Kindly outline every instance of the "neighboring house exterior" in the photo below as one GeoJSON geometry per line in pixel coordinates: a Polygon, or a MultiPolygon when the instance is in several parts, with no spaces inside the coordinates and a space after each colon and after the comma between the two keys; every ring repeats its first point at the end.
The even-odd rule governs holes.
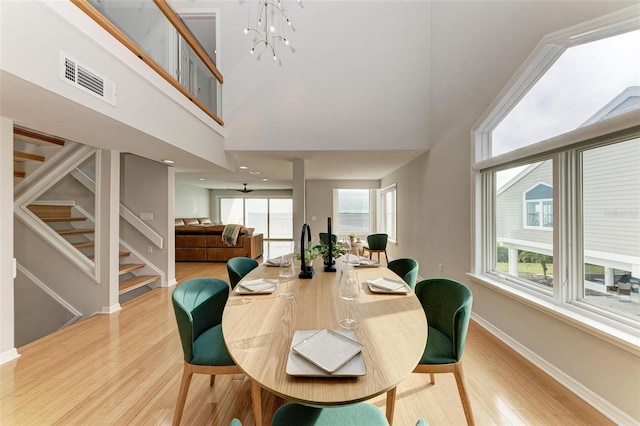
{"type": "MultiPolygon", "coordinates": [[[[584,240],[584,264],[604,267],[603,277],[585,276],[585,288],[606,294],[606,287],[614,285],[621,275],[630,275],[636,278],[640,277],[640,229],[638,225],[640,212],[640,155],[639,142],[635,140],[598,149],[597,152],[586,152],[582,161],[583,174],[582,189],[582,221],[584,240]]],[[[509,274],[518,276],[518,251],[528,251],[553,256],[553,200],[552,163],[550,159],[529,166],[508,182],[498,189],[496,210],[497,214],[496,222],[498,243],[509,249],[509,274]]],[[[593,116],[600,120],[640,107],[640,87],[629,87],[593,116]]],[[[594,119],[589,119],[584,125],[592,123],[594,119]]]]}

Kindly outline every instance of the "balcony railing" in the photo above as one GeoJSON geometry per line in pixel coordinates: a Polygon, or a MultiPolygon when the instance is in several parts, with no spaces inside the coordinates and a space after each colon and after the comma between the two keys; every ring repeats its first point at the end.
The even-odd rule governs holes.
{"type": "Polygon", "coordinates": [[[170,7],[165,0],[157,0],[141,2],[130,2],[114,0],[70,0],[76,5],[195,104],[222,126],[224,124],[221,118],[221,96],[223,77],[209,56],[183,22],[170,7]]]}

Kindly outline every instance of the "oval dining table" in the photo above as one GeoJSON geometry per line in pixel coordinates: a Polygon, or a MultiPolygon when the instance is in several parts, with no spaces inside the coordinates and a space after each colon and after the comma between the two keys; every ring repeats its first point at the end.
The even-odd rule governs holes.
{"type": "MultiPolygon", "coordinates": [[[[336,272],[324,272],[322,259],[314,260],[315,275],[310,279],[293,278],[289,282],[289,288],[294,294],[293,298],[280,298],[278,294],[286,289],[282,278],[275,292],[268,294],[242,294],[232,291],[223,313],[222,332],[230,355],[238,366],[251,379],[251,395],[256,426],[262,426],[261,387],[285,400],[324,406],[348,404],[366,400],[386,392],[386,417],[392,425],[397,385],[410,375],[423,354],[427,338],[427,320],[421,304],[413,292],[402,294],[387,294],[373,293],[365,282],[383,277],[401,281],[400,277],[385,267],[355,267],[362,290],[358,298],[351,302],[350,313],[359,323],[355,331],[358,342],[362,344],[362,357],[366,374],[355,377],[310,377],[289,375],[286,369],[293,336],[296,331],[329,329],[340,331],[339,321],[347,316],[347,302],[338,297],[338,286],[342,269],[349,266],[340,258],[336,260],[336,272]]],[[[279,268],[262,264],[244,277],[242,281],[260,278],[278,279],[279,268]]]]}

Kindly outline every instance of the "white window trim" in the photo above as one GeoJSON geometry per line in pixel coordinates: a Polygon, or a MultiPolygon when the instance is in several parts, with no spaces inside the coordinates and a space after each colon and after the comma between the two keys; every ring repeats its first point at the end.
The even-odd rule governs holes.
{"type": "Polygon", "coordinates": [[[474,126],[471,133],[472,157],[471,171],[473,220],[472,227],[473,238],[470,276],[473,281],[497,291],[635,354],[640,356],[640,329],[625,317],[618,318],[614,312],[601,312],[598,308],[580,301],[575,293],[580,285],[566,285],[570,276],[582,280],[582,223],[576,212],[580,189],[577,184],[566,184],[575,177],[575,151],[561,152],[577,145],[581,149],[607,141],[612,143],[626,139],[640,137],[640,110],[632,111],[604,121],[597,122],[525,147],[491,157],[491,132],[567,48],[638,28],[640,4],[594,20],[544,37],[525,62],[474,126]],[[495,264],[495,215],[493,201],[485,198],[483,194],[493,194],[493,174],[481,173],[490,169],[498,170],[550,156],[554,157],[554,199],[559,201],[553,203],[554,227],[558,228],[554,234],[554,282],[552,299],[524,286],[514,286],[504,277],[487,273],[487,265],[495,264]]]}
{"type": "Polygon", "coordinates": [[[377,229],[384,230],[388,235],[388,231],[382,225],[386,219],[386,210],[384,206],[384,197],[387,193],[391,192],[395,192],[395,198],[394,196],[395,204],[394,208],[395,234],[395,239],[389,234],[389,242],[393,244],[397,245],[398,228],[397,225],[397,183],[393,183],[379,190],[379,195],[376,197],[378,201],[378,206],[376,210],[377,212],[381,212],[379,216],[378,225],[377,229]]]}

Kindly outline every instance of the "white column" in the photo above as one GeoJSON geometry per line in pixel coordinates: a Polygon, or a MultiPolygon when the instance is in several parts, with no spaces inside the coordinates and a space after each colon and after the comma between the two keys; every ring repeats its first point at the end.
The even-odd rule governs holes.
{"type": "Polygon", "coordinates": [[[167,230],[164,249],[167,255],[166,286],[173,286],[177,284],[175,276],[175,237],[174,239],[175,227],[174,219],[175,217],[175,167],[167,167],[167,187],[168,191],[167,220],[167,230]]]}
{"type": "Polygon", "coordinates": [[[0,365],[19,356],[14,345],[14,272],[13,243],[14,239],[13,228],[14,221],[13,204],[13,121],[7,118],[0,117],[0,239],[1,243],[0,248],[0,365]]]}
{"type": "Polygon", "coordinates": [[[293,183],[292,187],[293,203],[293,240],[295,244],[295,250],[299,251],[301,231],[303,224],[307,223],[306,214],[306,201],[305,197],[306,193],[305,164],[303,159],[293,159],[293,183]]]}
{"type": "Polygon", "coordinates": [[[518,276],[518,250],[514,248],[509,248],[508,256],[509,264],[509,274],[514,276],[518,276]]]}
{"type": "Polygon", "coordinates": [[[614,269],[610,267],[605,267],[604,270],[604,279],[605,291],[608,286],[610,286],[614,285],[614,269]]]}
{"type": "Polygon", "coordinates": [[[97,157],[96,211],[96,222],[98,237],[96,258],[98,270],[99,282],[102,289],[101,295],[103,302],[102,313],[112,313],[120,310],[119,297],[119,232],[120,178],[120,155],[119,151],[100,150],[97,157]]]}

